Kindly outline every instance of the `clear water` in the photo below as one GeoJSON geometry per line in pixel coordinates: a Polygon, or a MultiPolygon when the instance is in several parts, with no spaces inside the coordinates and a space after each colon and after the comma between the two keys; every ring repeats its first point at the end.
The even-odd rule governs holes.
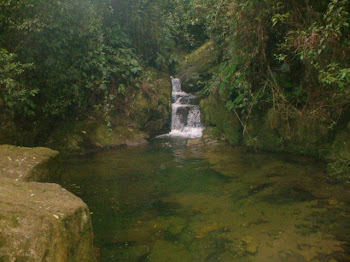
{"type": "Polygon", "coordinates": [[[201,145],[186,146],[186,140],[165,138],[153,141],[147,146],[136,148],[122,148],[86,156],[75,157],[63,160],[59,183],[80,197],[90,206],[95,234],[95,245],[100,249],[101,261],[174,261],[178,262],[191,261],[299,261],[350,261],[349,250],[350,223],[349,188],[345,185],[332,185],[327,182],[323,165],[312,160],[288,155],[260,153],[247,153],[242,149],[224,145],[208,147],[201,145]]]}

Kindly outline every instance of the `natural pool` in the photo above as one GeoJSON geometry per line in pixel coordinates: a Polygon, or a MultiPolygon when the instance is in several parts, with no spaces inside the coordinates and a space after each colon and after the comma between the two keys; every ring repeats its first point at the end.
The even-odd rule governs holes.
{"type": "Polygon", "coordinates": [[[241,148],[237,148],[226,145],[218,145],[206,146],[198,144],[187,145],[185,139],[176,139],[164,138],[155,140],[143,147],[131,148],[122,148],[80,157],[71,157],[62,161],[61,166],[60,177],[57,182],[83,199],[90,206],[95,234],[95,245],[101,250],[101,261],[174,261],[178,262],[193,261],[284,261],[288,262],[317,261],[350,261],[350,204],[349,186],[331,184],[327,182],[323,164],[310,159],[288,155],[261,153],[250,153],[241,148]]]}

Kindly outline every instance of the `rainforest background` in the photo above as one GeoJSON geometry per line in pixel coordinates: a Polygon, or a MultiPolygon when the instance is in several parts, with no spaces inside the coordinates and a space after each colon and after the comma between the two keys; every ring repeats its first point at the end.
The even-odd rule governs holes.
{"type": "MultiPolygon", "coordinates": [[[[245,144],[256,149],[281,150],[301,153],[334,160],[329,171],[339,176],[349,172],[349,153],[328,153],[336,148],[335,140],[343,150],[348,135],[350,116],[350,0],[232,0],[75,0],[1,0],[0,6],[0,119],[3,130],[20,130],[22,134],[34,133],[29,140],[16,138],[15,143],[20,145],[45,144],[53,129],[63,122],[89,118],[102,119],[109,129],[119,125],[118,115],[134,115],[133,104],[141,94],[153,97],[146,83],[152,83],[159,74],[177,75],[189,61],[188,54],[200,48],[195,54],[201,56],[203,49],[210,47],[210,62],[204,59],[200,60],[208,65],[203,73],[187,88],[201,93],[204,98],[214,96],[225,105],[226,111],[238,118],[242,135],[247,136],[245,144]],[[298,149],[289,150],[291,142],[285,141],[289,135],[282,135],[269,146],[259,144],[258,137],[251,126],[258,117],[268,114],[272,130],[275,122],[282,123],[286,134],[293,129],[293,124],[301,119],[306,123],[305,133],[312,129],[326,135],[327,154],[319,151],[298,149]],[[324,133],[315,123],[320,123],[327,129],[324,133]]],[[[203,110],[208,111],[203,103],[203,110]]]]}

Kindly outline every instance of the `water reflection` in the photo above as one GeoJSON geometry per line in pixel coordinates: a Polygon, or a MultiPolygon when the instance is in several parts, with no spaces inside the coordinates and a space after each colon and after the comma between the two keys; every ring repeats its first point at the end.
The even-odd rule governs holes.
{"type": "Polygon", "coordinates": [[[323,165],[310,159],[291,156],[261,153],[249,153],[240,148],[235,148],[225,145],[207,147],[197,143],[186,144],[186,140],[169,139],[160,139],[149,145],[141,148],[123,148],[88,156],[68,159],[63,162],[64,168],[59,182],[85,200],[93,213],[93,222],[96,236],[96,246],[100,248],[102,255],[102,261],[282,261],[349,261],[349,199],[349,190],[345,186],[327,184],[323,165]]]}

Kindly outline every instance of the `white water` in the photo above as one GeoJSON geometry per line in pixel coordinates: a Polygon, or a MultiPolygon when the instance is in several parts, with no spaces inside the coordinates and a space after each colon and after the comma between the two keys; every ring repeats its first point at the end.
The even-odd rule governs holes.
{"type": "Polygon", "coordinates": [[[181,83],[180,79],[176,78],[171,78],[172,82],[172,98],[173,102],[172,107],[172,113],[171,132],[165,136],[177,137],[192,138],[197,138],[202,137],[204,127],[201,122],[201,118],[200,109],[198,105],[194,105],[190,103],[196,98],[192,95],[182,91],[181,87],[181,83]]]}

